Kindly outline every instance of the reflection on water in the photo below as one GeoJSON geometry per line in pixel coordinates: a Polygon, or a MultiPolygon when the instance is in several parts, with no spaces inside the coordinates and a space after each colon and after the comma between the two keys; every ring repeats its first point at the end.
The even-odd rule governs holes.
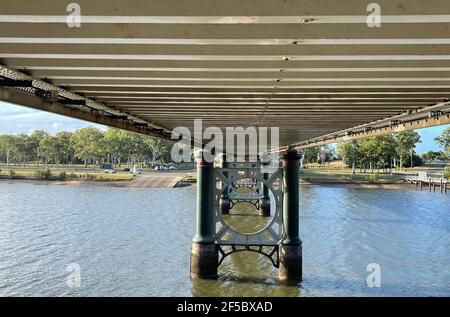
{"type": "Polygon", "coordinates": [[[137,189],[76,186],[38,185],[29,183],[1,181],[0,186],[0,295],[131,296],[246,296],[405,295],[450,296],[450,195],[412,190],[394,190],[322,187],[301,187],[300,230],[303,243],[304,281],[300,287],[278,286],[276,270],[267,258],[259,254],[247,252],[237,253],[226,258],[219,269],[218,281],[194,280],[189,279],[189,252],[195,224],[195,189],[191,187],[172,189],[137,189]],[[66,283],[67,275],[66,268],[70,263],[79,263],[81,270],[81,288],[69,288],[66,283]],[[381,267],[381,288],[369,288],[366,284],[368,263],[378,263],[381,267]]]}
{"type": "Polygon", "coordinates": [[[218,280],[192,280],[192,296],[265,296],[269,297],[274,296],[299,296],[301,292],[300,287],[293,286],[279,285],[277,279],[277,271],[266,257],[252,252],[240,252],[231,255],[225,259],[220,268],[218,280]]]}
{"type": "Polygon", "coordinates": [[[234,230],[240,233],[248,234],[257,232],[263,229],[269,224],[273,216],[273,212],[271,217],[264,217],[259,215],[259,211],[254,204],[250,202],[242,201],[233,206],[230,210],[228,215],[222,215],[224,222],[234,230]]]}
{"type": "MultiPolygon", "coordinates": [[[[258,232],[267,227],[273,218],[276,210],[274,195],[270,191],[269,195],[270,203],[270,217],[265,217],[260,215],[258,200],[253,199],[243,200],[233,200],[235,203],[229,211],[229,214],[222,214],[224,222],[232,229],[237,232],[245,234],[250,234],[258,232]]],[[[236,188],[236,192],[244,195],[252,192],[251,188],[244,187],[236,188]]]]}

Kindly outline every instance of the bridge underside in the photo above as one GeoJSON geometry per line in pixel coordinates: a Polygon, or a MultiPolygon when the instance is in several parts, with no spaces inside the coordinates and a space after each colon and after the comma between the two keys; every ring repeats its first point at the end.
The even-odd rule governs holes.
{"type": "Polygon", "coordinates": [[[339,2],[328,0],[303,1],[243,0],[211,1],[207,0],[119,1],[78,0],[82,14],[80,27],[68,27],[77,19],[68,20],[67,3],[55,0],[44,1],[2,0],[0,4],[0,63],[4,65],[0,70],[0,98],[7,101],[165,138],[169,138],[171,129],[178,126],[192,127],[194,119],[203,119],[203,126],[253,126],[280,127],[280,142],[282,146],[293,145],[303,147],[368,135],[450,123],[448,100],[450,93],[450,1],[428,0],[377,1],[381,9],[381,27],[368,27],[367,22],[369,1],[352,0],[339,2]]]}
{"type": "MultiPolygon", "coordinates": [[[[181,126],[192,128],[195,119],[203,119],[203,127],[280,127],[280,147],[304,147],[405,130],[450,123],[450,0],[377,0],[378,8],[370,4],[373,0],[175,0],[121,1],[77,0],[68,18],[67,2],[58,1],[0,0],[0,100],[6,101],[89,121],[168,139],[173,128],[181,126]],[[368,9],[381,9],[381,20],[368,20],[368,9]],[[75,16],[80,8],[81,22],[75,16]]],[[[282,165],[272,174],[253,168],[215,170],[213,164],[200,158],[197,164],[197,229],[191,252],[191,277],[216,278],[218,266],[227,255],[244,249],[265,254],[279,269],[280,281],[297,283],[302,280],[302,243],[299,236],[299,152],[288,148],[283,155],[282,165]],[[230,207],[236,197],[242,200],[243,193],[232,194],[241,171],[249,184],[263,183],[263,188],[254,189],[261,216],[274,216],[267,227],[269,240],[263,235],[240,234],[229,231],[222,213],[233,217],[230,207]],[[232,251],[225,253],[221,247],[228,244],[232,251]],[[267,245],[272,248],[270,252],[262,252],[267,245]],[[232,234],[232,240],[226,237],[224,232],[232,234]],[[277,261],[271,257],[276,251],[277,261]]]]}

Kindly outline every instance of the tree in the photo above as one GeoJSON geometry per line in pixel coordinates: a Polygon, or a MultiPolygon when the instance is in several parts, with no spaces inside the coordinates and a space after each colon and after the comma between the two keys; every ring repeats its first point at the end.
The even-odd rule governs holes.
{"type": "Polygon", "coordinates": [[[71,144],[71,140],[73,136],[73,133],[69,132],[58,132],[55,137],[57,145],[57,149],[58,161],[62,162],[65,164],[73,163],[72,162],[75,155],[74,150],[71,144]]]}
{"type": "Polygon", "coordinates": [[[422,154],[422,159],[427,160],[436,160],[442,158],[444,155],[444,153],[430,150],[426,153],[422,154]]]}
{"type": "Polygon", "coordinates": [[[384,169],[388,167],[391,169],[392,165],[392,161],[396,155],[396,142],[392,135],[384,135],[375,137],[375,148],[376,156],[378,160],[378,167],[382,167],[384,169]]]}
{"type": "Polygon", "coordinates": [[[114,165],[121,165],[121,162],[127,159],[130,151],[130,142],[129,133],[126,131],[113,128],[109,128],[104,134],[105,149],[107,154],[107,162],[114,165]]]}
{"type": "Polygon", "coordinates": [[[31,153],[32,158],[37,161],[37,165],[39,166],[39,161],[41,158],[41,156],[39,152],[39,146],[40,142],[44,136],[48,135],[48,133],[47,133],[42,130],[36,130],[31,133],[31,134],[29,138],[29,145],[31,153]]]}
{"type": "Polygon", "coordinates": [[[103,133],[99,129],[92,127],[86,127],[88,128],[83,128],[76,131],[71,138],[71,142],[76,157],[84,161],[85,166],[88,166],[89,161],[92,161],[95,169],[98,163],[104,158],[106,151],[106,146],[105,146],[103,133]]]}
{"type": "Polygon", "coordinates": [[[31,150],[29,147],[29,136],[23,133],[16,136],[14,136],[15,140],[15,146],[13,151],[13,155],[16,162],[19,163],[24,163],[31,155],[31,150]]]}
{"type": "Polygon", "coordinates": [[[443,133],[439,136],[434,138],[435,141],[438,142],[438,143],[443,150],[446,156],[449,157],[450,157],[450,127],[443,131],[443,133]]]}
{"type": "Polygon", "coordinates": [[[305,149],[304,152],[304,162],[307,163],[313,163],[317,162],[318,155],[319,151],[319,147],[315,146],[317,147],[310,147],[305,149]]]}
{"type": "Polygon", "coordinates": [[[337,144],[337,155],[341,158],[345,165],[350,166],[352,166],[352,174],[355,174],[355,167],[358,166],[362,156],[361,150],[358,142],[356,141],[345,141],[347,142],[342,142],[337,144]]]}
{"type": "Polygon", "coordinates": [[[173,145],[173,142],[158,139],[150,137],[146,137],[144,141],[145,145],[150,149],[151,155],[151,159],[154,163],[154,161],[159,161],[166,162],[170,161],[170,157],[171,149],[173,145]]]}
{"type": "Polygon", "coordinates": [[[400,158],[400,166],[402,167],[405,160],[403,157],[409,153],[410,157],[411,168],[414,166],[414,159],[413,161],[414,150],[416,143],[420,143],[421,141],[420,135],[414,131],[404,131],[396,134],[397,148],[397,152],[400,158]]]}
{"type": "Polygon", "coordinates": [[[59,163],[59,149],[58,140],[54,137],[50,135],[45,135],[40,141],[39,145],[38,150],[40,154],[44,159],[45,165],[46,165],[51,161],[53,161],[57,166],[59,163]]]}
{"type": "Polygon", "coordinates": [[[396,156],[396,141],[392,135],[385,135],[383,136],[379,136],[366,138],[355,141],[342,142],[337,145],[337,152],[339,156],[347,166],[352,166],[353,171],[356,166],[366,169],[368,166],[373,172],[373,167],[381,168],[385,169],[392,166],[392,161],[396,156]]]}
{"type": "Polygon", "coordinates": [[[379,160],[378,143],[376,138],[374,137],[369,137],[371,138],[366,138],[359,140],[359,147],[362,154],[361,160],[364,171],[367,169],[368,165],[372,173],[373,171],[373,167],[375,163],[379,160]]]}
{"type": "Polygon", "coordinates": [[[0,150],[5,154],[7,167],[8,165],[9,167],[11,157],[13,153],[13,152],[16,148],[17,142],[15,137],[11,135],[1,135],[0,138],[0,150]]]}

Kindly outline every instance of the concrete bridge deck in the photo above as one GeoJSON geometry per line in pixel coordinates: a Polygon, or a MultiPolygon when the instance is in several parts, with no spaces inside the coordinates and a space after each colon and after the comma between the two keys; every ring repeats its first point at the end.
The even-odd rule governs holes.
{"type": "Polygon", "coordinates": [[[203,120],[204,127],[249,126],[280,127],[280,143],[282,147],[292,145],[298,148],[367,136],[450,123],[450,108],[448,102],[450,91],[450,2],[445,0],[426,0],[377,1],[378,9],[369,4],[373,1],[350,0],[337,3],[332,0],[301,1],[297,0],[229,0],[225,1],[197,0],[108,1],[78,0],[79,8],[67,8],[67,4],[57,0],[32,3],[27,0],[0,0],[0,74],[0,99],[14,103],[164,138],[170,138],[171,129],[178,126],[192,127],[194,118],[203,120]]]}

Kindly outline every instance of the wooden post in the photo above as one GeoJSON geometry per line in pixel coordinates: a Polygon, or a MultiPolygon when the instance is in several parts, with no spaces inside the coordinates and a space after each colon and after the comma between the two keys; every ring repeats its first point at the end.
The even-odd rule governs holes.
{"type": "Polygon", "coordinates": [[[443,180],[441,177],[440,182],[440,191],[442,194],[443,190],[443,180]]]}

